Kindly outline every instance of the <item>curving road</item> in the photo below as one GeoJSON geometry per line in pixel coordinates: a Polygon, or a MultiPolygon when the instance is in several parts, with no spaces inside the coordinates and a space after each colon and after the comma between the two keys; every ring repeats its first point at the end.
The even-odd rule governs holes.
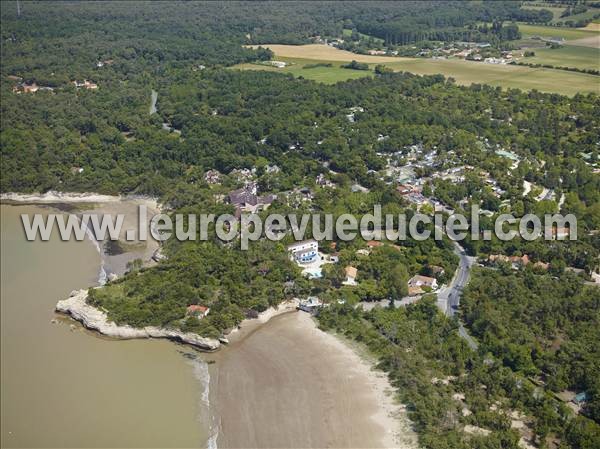
{"type": "MultiPolygon", "coordinates": [[[[451,317],[455,315],[460,304],[460,299],[463,290],[469,280],[471,267],[475,261],[475,257],[468,256],[465,250],[456,240],[454,243],[455,246],[454,251],[459,257],[459,265],[452,280],[448,286],[446,286],[439,291],[437,296],[438,300],[437,302],[438,306],[446,315],[451,317]]],[[[478,345],[468,333],[461,322],[460,324],[459,331],[460,336],[465,339],[470,348],[476,350],[478,345]]]]}

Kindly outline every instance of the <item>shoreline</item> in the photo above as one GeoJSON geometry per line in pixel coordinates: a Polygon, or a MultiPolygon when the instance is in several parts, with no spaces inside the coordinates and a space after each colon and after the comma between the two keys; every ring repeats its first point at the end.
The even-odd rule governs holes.
{"type": "Polygon", "coordinates": [[[114,202],[126,200],[147,200],[156,202],[155,198],[144,196],[138,196],[134,195],[128,196],[119,195],[117,196],[100,194],[91,192],[81,192],[83,193],[73,192],[49,191],[45,193],[28,193],[8,192],[0,194],[0,201],[12,201],[20,203],[23,202],[35,204],[36,203],[59,203],[63,202],[68,203],[75,202],[88,203],[101,203],[114,202]]]}
{"type": "Polygon", "coordinates": [[[404,406],[396,402],[394,392],[385,373],[379,371],[350,344],[338,336],[319,330],[311,316],[303,312],[279,314],[265,324],[252,329],[224,351],[216,353],[210,366],[212,420],[217,432],[217,443],[223,447],[313,447],[367,447],[413,449],[418,447],[416,434],[412,429],[404,406]]]}
{"type": "Polygon", "coordinates": [[[139,218],[139,207],[143,205],[147,208],[147,226],[149,226],[153,215],[162,212],[162,206],[155,197],[129,195],[112,196],[88,192],[80,193],[50,191],[45,193],[15,193],[11,192],[0,194],[0,203],[13,206],[35,205],[53,208],[65,213],[76,215],[86,214],[109,215],[123,215],[124,219],[118,241],[134,248],[113,255],[105,249],[105,244],[108,240],[97,240],[90,228],[86,232],[88,238],[95,246],[100,256],[100,262],[98,284],[103,285],[107,280],[124,274],[127,268],[127,263],[137,258],[142,259],[145,265],[154,264],[153,257],[161,248],[160,243],[151,237],[144,241],[129,241],[126,236],[127,229],[137,229],[139,218]],[[78,207],[74,211],[65,210],[66,206],[78,207]]]}
{"type": "MultiPolygon", "coordinates": [[[[87,289],[72,292],[68,298],[58,301],[54,310],[79,322],[83,327],[106,337],[120,340],[161,338],[188,345],[199,351],[210,353],[217,361],[208,365],[208,382],[211,399],[208,403],[212,416],[211,430],[208,445],[214,447],[225,438],[226,447],[230,445],[222,433],[223,417],[236,408],[252,406],[238,399],[226,409],[221,408],[228,403],[219,387],[222,376],[232,374],[222,372],[221,361],[243,358],[246,345],[278,325],[279,320],[293,320],[299,327],[293,339],[295,344],[313,346],[313,351],[309,357],[321,360],[315,370],[324,370],[328,375],[339,376],[348,373],[363,385],[359,407],[348,407],[349,392],[340,395],[335,386],[323,381],[324,376],[318,375],[315,381],[326,394],[340,399],[341,403],[330,407],[329,413],[340,415],[337,429],[332,429],[323,444],[331,440],[339,443],[338,447],[350,447],[358,441],[365,447],[377,447],[411,449],[416,448],[416,435],[412,430],[404,406],[394,400],[393,390],[385,373],[375,370],[372,362],[359,353],[353,345],[339,336],[322,331],[317,328],[314,319],[304,312],[296,312],[297,300],[285,301],[260,313],[257,318],[245,319],[220,340],[201,337],[196,334],[155,327],[135,328],[127,325],[121,326],[109,321],[106,313],[86,303],[87,289]],[[364,423],[354,423],[350,426],[341,421],[353,419],[346,415],[347,409],[358,410],[364,423]],[[367,430],[368,442],[353,430],[362,426],[367,430]],[[228,345],[227,351],[219,351],[223,342],[228,345]],[[335,365],[330,364],[332,355],[336,360],[335,365]]],[[[1,194],[0,200],[15,205],[31,204],[50,205],[75,203],[85,205],[90,204],[91,210],[84,207],[83,212],[111,213],[142,200],[158,208],[157,200],[148,198],[100,195],[92,193],[72,193],[49,192],[45,194],[1,194]]],[[[260,376],[269,376],[274,367],[269,364],[278,358],[278,340],[289,340],[288,329],[283,330],[266,342],[265,351],[272,353],[265,364],[259,367],[256,376],[251,376],[251,381],[259,381],[260,376]]],[[[290,373],[302,369],[307,357],[290,358],[290,373]]],[[[101,256],[101,269],[111,256],[103,253],[102,242],[89,238],[98,248],[101,256]]],[[[294,437],[294,424],[282,422],[279,431],[294,437]]],[[[260,433],[273,422],[251,421],[256,433],[260,433]]],[[[159,245],[155,242],[157,248],[149,252],[147,247],[144,252],[144,262],[148,264],[159,245]]],[[[119,256],[124,260],[131,260],[140,253],[128,252],[119,256]]],[[[305,405],[308,409],[323,407],[317,399],[305,405]]],[[[285,387],[285,383],[271,385],[276,389],[285,387]]],[[[268,402],[269,396],[263,396],[262,400],[268,402]]],[[[319,447],[314,445],[305,443],[306,447],[319,447]]]]}
{"type": "Polygon", "coordinates": [[[169,329],[150,326],[142,328],[137,328],[127,325],[120,326],[109,320],[105,312],[86,303],[87,295],[87,289],[73,291],[69,297],[63,300],[58,301],[56,305],[56,311],[63,314],[68,315],[80,323],[86,328],[97,332],[105,336],[121,340],[134,339],[163,338],[184,343],[199,349],[210,352],[214,351],[220,347],[220,343],[218,340],[202,337],[196,334],[190,333],[186,333],[173,329],[169,329]]]}
{"type": "Polygon", "coordinates": [[[321,333],[324,340],[329,340],[331,345],[344,354],[350,359],[354,359],[359,370],[370,379],[372,392],[376,398],[379,406],[377,412],[372,415],[372,419],[384,427],[385,431],[382,441],[385,448],[409,449],[418,449],[417,433],[412,429],[412,425],[406,410],[406,405],[401,403],[395,396],[396,393],[385,372],[375,368],[375,361],[371,360],[371,356],[361,353],[366,348],[358,348],[359,344],[349,340],[338,334],[322,331],[317,328],[321,333]]]}

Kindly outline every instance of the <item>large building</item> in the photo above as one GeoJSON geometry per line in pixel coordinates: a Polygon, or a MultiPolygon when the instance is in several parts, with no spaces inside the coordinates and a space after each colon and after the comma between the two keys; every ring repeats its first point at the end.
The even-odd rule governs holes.
{"type": "Polygon", "coordinates": [[[314,239],[298,242],[288,246],[287,249],[290,254],[291,259],[301,265],[305,265],[316,261],[320,258],[318,251],[318,242],[314,239]]]}
{"type": "Polygon", "coordinates": [[[253,182],[248,182],[243,188],[230,192],[228,196],[229,202],[236,207],[235,215],[239,218],[243,212],[250,213],[256,213],[257,211],[267,209],[276,198],[276,195],[257,196],[257,185],[253,182]]]}

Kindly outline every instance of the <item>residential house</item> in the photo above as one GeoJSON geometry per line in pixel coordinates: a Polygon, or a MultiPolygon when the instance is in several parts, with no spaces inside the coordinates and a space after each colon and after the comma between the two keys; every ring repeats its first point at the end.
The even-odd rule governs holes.
{"type": "Polygon", "coordinates": [[[309,264],[318,260],[320,256],[318,252],[318,243],[315,239],[305,240],[306,241],[297,242],[287,247],[287,250],[290,254],[290,258],[294,261],[300,265],[304,265],[309,264]]]}
{"type": "Polygon", "coordinates": [[[401,195],[408,195],[413,193],[416,194],[420,194],[422,189],[418,186],[413,185],[409,184],[401,184],[397,186],[396,191],[401,195]]]}
{"type": "Polygon", "coordinates": [[[327,178],[323,173],[320,173],[316,178],[315,183],[320,186],[323,187],[335,187],[335,183],[334,183],[327,178]]]}
{"type": "Polygon", "coordinates": [[[472,50],[470,49],[465,49],[461,51],[454,54],[455,57],[462,59],[464,59],[472,53],[472,50]]]}
{"type": "Polygon", "coordinates": [[[323,307],[323,303],[318,297],[312,296],[308,296],[305,300],[301,300],[298,305],[297,309],[310,313],[314,313],[319,308],[323,307]]]}
{"type": "Polygon", "coordinates": [[[199,319],[201,319],[207,316],[210,310],[210,308],[205,306],[199,305],[189,305],[187,308],[187,315],[190,316],[195,316],[199,319]]]}
{"type": "Polygon", "coordinates": [[[76,88],[84,88],[90,90],[94,90],[98,89],[98,85],[86,79],[82,82],[78,82],[77,80],[73,81],[73,85],[74,84],[76,88]]]}
{"type": "Polygon", "coordinates": [[[36,92],[41,88],[34,82],[30,84],[28,83],[22,83],[17,85],[12,88],[13,92],[18,94],[23,93],[34,93],[36,92]]]}
{"type": "Polygon", "coordinates": [[[351,186],[351,191],[354,193],[368,193],[369,191],[369,189],[360,185],[361,184],[355,184],[351,186]]]}
{"type": "Polygon", "coordinates": [[[204,180],[210,185],[219,184],[221,180],[221,173],[217,170],[213,170],[211,169],[206,172],[204,176],[204,180]]]}
{"type": "Polygon", "coordinates": [[[276,195],[257,196],[257,186],[255,182],[251,182],[246,184],[243,188],[230,192],[228,198],[230,203],[236,207],[235,215],[238,219],[243,212],[251,213],[255,213],[260,210],[264,210],[268,208],[276,198],[276,195]]]}
{"type": "Polygon", "coordinates": [[[230,172],[229,175],[233,177],[238,181],[247,181],[251,180],[254,176],[255,172],[255,169],[251,170],[247,168],[243,168],[245,169],[235,169],[230,172]]]}
{"type": "Polygon", "coordinates": [[[375,247],[380,247],[384,245],[383,242],[375,240],[371,240],[367,242],[367,247],[370,249],[377,248],[375,247]]]}
{"type": "Polygon", "coordinates": [[[357,268],[351,266],[347,266],[345,269],[346,278],[344,282],[342,283],[345,285],[350,285],[352,286],[357,285],[356,279],[357,275],[357,268]]]}
{"type": "Polygon", "coordinates": [[[429,267],[428,267],[430,271],[434,277],[442,276],[445,272],[444,268],[440,266],[434,265],[429,265],[429,267]]]}
{"type": "Polygon", "coordinates": [[[421,288],[424,287],[429,288],[432,290],[436,290],[438,287],[437,281],[435,278],[421,275],[414,275],[408,282],[408,287],[417,287],[421,288]]]}
{"type": "Polygon", "coordinates": [[[525,266],[529,264],[530,260],[528,255],[518,256],[494,255],[490,255],[487,260],[492,263],[504,262],[505,263],[510,263],[513,269],[518,269],[525,266]]]}
{"type": "Polygon", "coordinates": [[[570,229],[566,227],[555,227],[557,228],[553,228],[553,239],[559,240],[568,239],[570,238],[570,229]]]}

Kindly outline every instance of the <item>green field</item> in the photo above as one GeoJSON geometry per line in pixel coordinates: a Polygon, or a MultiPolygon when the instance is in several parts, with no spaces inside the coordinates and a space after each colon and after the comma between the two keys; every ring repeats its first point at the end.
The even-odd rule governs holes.
{"type": "MultiPolygon", "coordinates": [[[[400,58],[398,62],[387,62],[383,64],[395,71],[406,71],[420,75],[443,74],[449,77],[453,77],[459,84],[468,85],[475,83],[486,84],[508,88],[518,88],[526,90],[536,89],[545,92],[550,92],[568,95],[573,95],[579,92],[591,92],[600,93],[599,80],[596,76],[566,71],[547,69],[535,69],[527,67],[504,65],[496,65],[455,60],[410,59],[400,58]]],[[[310,59],[306,58],[288,58],[277,54],[276,59],[288,62],[289,66],[281,69],[257,64],[238,64],[232,69],[253,70],[264,70],[285,73],[290,73],[295,76],[330,84],[340,81],[368,76],[373,76],[373,72],[345,69],[339,66],[345,62],[310,59]],[[318,62],[331,63],[333,67],[303,68],[306,64],[314,64],[318,62]]],[[[368,65],[372,70],[376,64],[372,63],[368,65]]]]}
{"type": "MultiPolygon", "coordinates": [[[[358,33],[360,37],[360,39],[371,39],[375,42],[379,44],[383,44],[384,40],[376,37],[361,33],[358,33]]],[[[350,38],[351,34],[352,34],[352,30],[348,29],[343,29],[343,35],[342,35],[344,39],[349,38],[350,38]]]]}
{"type": "Polygon", "coordinates": [[[559,22],[572,21],[576,22],[580,20],[590,19],[596,14],[600,13],[600,8],[588,7],[588,10],[586,12],[565,17],[561,17],[562,13],[566,10],[566,6],[538,6],[538,4],[532,5],[526,2],[523,6],[523,9],[539,10],[543,9],[548,10],[553,13],[553,23],[559,22]]]}
{"type": "MultiPolygon", "coordinates": [[[[276,56],[277,60],[284,61],[290,64],[284,68],[278,68],[253,63],[239,64],[231,68],[246,70],[263,70],[284,73],[290,73],[295,76],[330,84],[351,79],[355,79],[373,75],[373,71],[366,71],[347,69],[340,67],[346,62],[295,58],[288,58],[276,56]],[[332,64],[332,67],[303,68],[304,66],[317,63],[332,64]]],[[[376,64],[369,64],[372,69],[376,64]]]]}
{"type": "Polygon", "coordinates": [[[560,15],[564,12],[566,8],[565,7],[547,6],[534,6],[532,5],[524,4],[522,9],[538,10],[545,9],[550,11],[553,15],[553,21],[558,20],[560,20],[560,15]]]}
{"type": "Polygon", "coordinates": [[[587,47],[565,46],[558,49],[543,48],[534,50],[536,57],[522,58],[521,62],[540,64],[546,64],[561,67],[574,67],[584,69],[589,69],[600,70],[600,49],[587,47]]]}
{"type": "Polygon", "coordinates": [[[523,35],[523,37],[538,36],[546,38],[563,38],[566,40],[571,40],[587,38],[597,35],[599,33],[592,31],[562,27],[558,27],[535,25],[530,25],[519,23],[519,29],[523,35]]]}
{"type": "Polygon", "coordinates": [[[576,22],[581,20],[592,19],[596,14],[600,13],[600,8],[593,8],[589,7],[587,11],[583,13],[577,14],[559,19],[559,21],[567,21],[572,20],[570,21],[576,22]]]}
{"type": "Polygon", "coordinates": [[[579,92],[591,92],[600,93],[600,87],[599,78],[595,76],[562,70],[544,69],[535,69],[527,67],[508,65],[496,65],[458,60],[443,60],[417,59],[404,62],[384,64],[398,71],[402,70],[420,74],[434,74],[441,73],[446,76],[455,78],[459,84],[468,85],[475,83],[528,90],[536,89],[545,92],[553,92],[568,95],[573,95],[579,92]]]}

